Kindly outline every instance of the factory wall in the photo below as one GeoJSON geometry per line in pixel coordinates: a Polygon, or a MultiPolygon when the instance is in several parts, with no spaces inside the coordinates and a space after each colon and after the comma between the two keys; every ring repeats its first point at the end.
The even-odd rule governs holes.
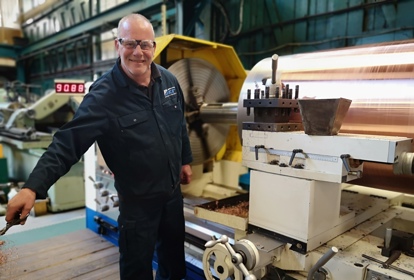
{"type": "Polygon", "coordinates": [[[41,5],[34,5],[36,1],[22,0],[21,26],[26,45],[18,47],[17,62],[17,79],[25,83],[41,85],[44,89],[52,87],[54,78],[73,78],[91,80],[111,67],[116,57],[113,40],[116,35],[117,20],[128,13],[139,12],[149,17],[155,28],[157,36],[174,33],[226,44],[233,46],[245,69],[250,69],[259,61],[274,54],[283,55],[301,53],[381,42],[387,42],[413,38],[414,30],[414,18],[411,13],[414,9],[414,0],[347,0],[177,0],[173,1],[153,0],[47,0],[41,5]],[[166,5],[166,14],[162,13],[161,5],[166,5]],[[162,20],[166,20],[166,31],[162,27],[162,20]]]}
{"type": "MultiPolygon", "coordinates": [[[[157,36],[161,35],[160,26],[160,8],[164,1],[160,0],[153,0],[147,1],[135,0],[46,0],[42,5],[36,6],[33,1],[23,0],[22,29],[29,43],[22,51],[17,66],[24,70],[24,74],[17,78],[33,84],[39,84],[45,89],[53,87],[54,79],[59,78],[82,79],[86,81],[91,81],[109,69],[113,64],[116,57],[113,40],[116,36],[116,29],[119,19],[130,12],[139,12],[150,18],[155,27],[157,36]]],[[[174,24],[173,16],[174,8],[171,2],[168,6],[167,15],[170,19],[169,24],[174,24]]]]}
{"type": "Polygon", "coordinates": [[[412,14],[414,7],[414,0],[393,0],[389,1],[379,0],[273,0],[213,0],[213,8],[212,25],[220,28],[215,28],[211,38],[234,47],[246,69],[249,69],[262,59],[275,54],[283,55],[301,53],[381,42],[385,42],[409,39],[414,37],[414,18],[412,14]]]}

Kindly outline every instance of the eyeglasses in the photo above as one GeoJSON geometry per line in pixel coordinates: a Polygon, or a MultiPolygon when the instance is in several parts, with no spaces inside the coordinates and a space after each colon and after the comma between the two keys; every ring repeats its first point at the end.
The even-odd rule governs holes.
{"type": "Polygon", "coordinates": [[[117,39],[121,45],[122,45],[127,49],[134,49],[139,45],[142,51],[143,50],[149,50],[155,47],[156,44],[157,43],[151,40],[138,40],[121,38],[117,38],[117,39]]]}

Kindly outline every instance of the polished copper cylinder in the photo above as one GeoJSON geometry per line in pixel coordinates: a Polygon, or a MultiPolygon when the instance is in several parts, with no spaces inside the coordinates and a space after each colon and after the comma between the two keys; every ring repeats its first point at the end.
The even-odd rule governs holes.
{"type": "MultiPolygon", "coordinates": [[[[414,139],[414,40],[409,40],[358,47],[279,57],[278,68],[278,77],[283,84],[289,84],[291,88],[298,85],[300,89],[299,98],[346,98],[351,99],[352,103],[342,125],[340,132],[364,134],[402,136],[414,139]]],[[[392,171],[392,165],[365,162],[363,177],[351,183],[372,187],[407,193],[414,194],[414,176],[404,175],[394,175],[392,171]]],[[[411,150],[414,151],[414,142],[411,150]]]]}

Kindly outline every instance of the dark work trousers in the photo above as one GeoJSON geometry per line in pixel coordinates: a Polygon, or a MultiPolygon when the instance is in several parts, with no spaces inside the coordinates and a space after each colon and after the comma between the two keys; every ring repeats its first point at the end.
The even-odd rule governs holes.
{"type": "Polygon", "coordinates": [[[153,280],[153,275],[152,262],[155,248],[157,254],[158,262],[158,268],[156,276],[156,280],[173,280],[184,279],[186,272],[184,246],[185,224],[183,210],[183,199],[179,185],[172,194],[153,198],[141,199],[120,196],[120,214],[118,220],[118,225],[120,229],[119,238],[120,264],[120,272],[121,280],[153,280]]]}

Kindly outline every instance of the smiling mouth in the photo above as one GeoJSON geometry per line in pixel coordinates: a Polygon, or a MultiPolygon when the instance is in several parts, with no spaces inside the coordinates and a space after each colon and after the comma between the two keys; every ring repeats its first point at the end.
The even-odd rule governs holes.
{"type": "Polygon", "coordinates": [[[136,63],[143,63],[146,61],[144,60],[134,60],[130,59],[129,61],[136,63]]]}

